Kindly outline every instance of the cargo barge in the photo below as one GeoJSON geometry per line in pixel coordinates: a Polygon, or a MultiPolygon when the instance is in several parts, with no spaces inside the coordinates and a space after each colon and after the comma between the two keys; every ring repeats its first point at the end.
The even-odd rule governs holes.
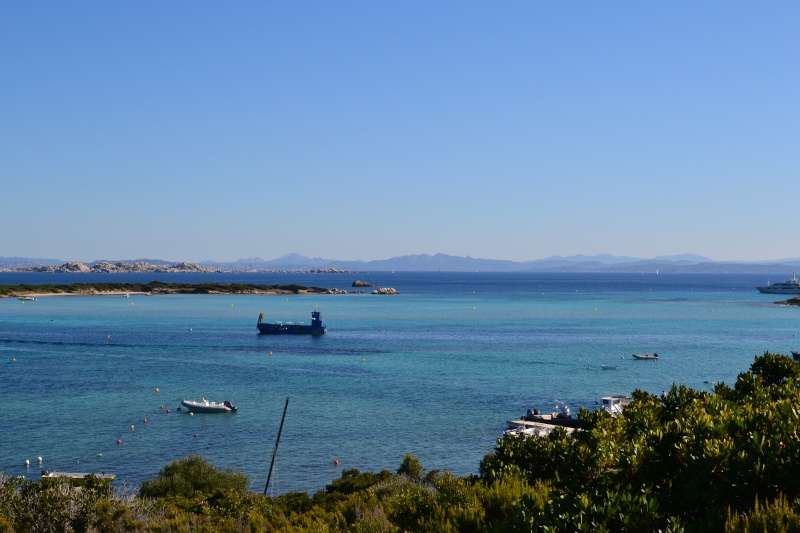
{"type": "Polygon", "coordinates": [[[257,325],[259,332],[263,334],[302,334],[321,335],[327,332],[326,327],[322,320],[319,311],[313,311],[311,324],[300,323],[282,322],[271,323],[263,321],[263,313],[260,313],[257,325]]]}

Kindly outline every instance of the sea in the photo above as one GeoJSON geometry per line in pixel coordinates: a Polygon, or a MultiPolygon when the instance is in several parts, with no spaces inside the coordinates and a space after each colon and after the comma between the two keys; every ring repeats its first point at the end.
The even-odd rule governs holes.
{"type": "Polygon", "coordinates": [[[224,282],[313,286],[349,290],[356,279],[400,291],[397,295],[364,294],[51,296],[32,301],[0,298],[0,473],[37,480],[43,469],[114,474],[116,490],[131,493],[172,461],[199,453],[220,469],[245,473],[252,492],[264,492],[272,458],[276,457],[267,493],[317,492],[347,469],[396,472],[406,452],[418,457],[426,470],[447,470],[459,476],[477,473],[481,459],[492,451],[508,421],[535,407],[547,413],[566,403],[574,414],[582,407],[596,410],[601,397],[640,390],[658,394],[676,384],[709,391],[718,382],[732,383],[764,351],[787,354],[800,348],[800,307],[774,304],[791,296],[760,294],[755,287],[766,283],[766,275],[691,274],[363,272],[357,273],[85,274],[1,273],[0,284],[40,284],[86,282],[224,282]],[[268,321],[309,322],[313,310],[320,310],[329,331],[323,336],[259,336],[255,324],[262,311],[268,321]],[[235,414],[191,414],[179,408],[182,398],[199,400],[204,396],[213,401],[229,400],[239,408],[235,414]],[[659,353],[659,361],[634,360],[632,353],[659,353]]]}

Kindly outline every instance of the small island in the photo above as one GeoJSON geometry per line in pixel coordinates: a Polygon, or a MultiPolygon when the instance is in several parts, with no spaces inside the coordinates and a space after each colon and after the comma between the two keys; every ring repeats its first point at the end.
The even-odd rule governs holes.
{"type": "Polygon", "coordinates": [[[328,289],[316,287],[307,287],[294,284],[286,285],[233,284],[229,283],[199,283],[195,284],[171,283],[153,281],[148,283],[105,283],[101,282],[87,283],[31,285],[27,284],[15,285],[0,285],[0,298],[12,297],[66,295],[99,295],[132,294],[162,295],[167,294],[328,294],[332,292],[328,289]]]}

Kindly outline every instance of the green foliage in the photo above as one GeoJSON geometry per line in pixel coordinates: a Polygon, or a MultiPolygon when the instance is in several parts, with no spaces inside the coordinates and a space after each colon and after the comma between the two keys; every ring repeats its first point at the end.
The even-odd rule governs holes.
{"type": "Polygon", "coordinates": [[[764,532],[775,533],[800,533],[800,502],[796,499],[794,503],[789,503],[782,494],[779,498],[767,504],[763,504],[756,500],[754,507],[748,512],[740,514],[733,514],[729,511],[724,529],[725,533],[760,533],[764,532]]]}
{"type": "Polygon", "coordinates": [[[289,514],[302,514],[308,512],[314,506],[314,502],[310,496],[306,493],[300,492],[291,492],[278,496],[276,499],[277,503],[289,514]]]}
{"type": "Polygon", "coordinates": [[[418,458],[411,454],[406,453],[400,466],[397,471],[397,475],[403,475],[414,481],[421,481],[424,470],[421,463],[418,458]]]}
{"type": "Polygon", "coordinates": [[[751,367],[752,374],[760,378],[763,384],[769,387],[789,383],[796,385],[800,375],[800,365],[796,364],[792,359],[781,355],[771,354],[766,351],[762,357],[756,357],[751,367]]]}
{"type": "Polygon", "coordinates": [[[340,478],[325,487],[325,494],[336,494],[347,495],[366,490],[378,483],[389,479],[392,477],[391,473],[385,470],[377,474],[369,472],[361,472],[356,469],[344,469],[340,478]]]}
{"type": "Polygon", "coordinates": [[[614,419],[601,413],[584,414],[586,431],[575,432],[570,436],[553,434],[543,439],[509,439],[500,442],[481,464],[481,476],[488,481],[511,475],[523,475],[531,483],[540,480],[550,482],[551,497],[544,511],[523,498],[521,505],[524,526],[542,525],[560,530],[592,530],[631,531],[680,528],[682,524],[698,530],[721,530],[730,508],[734,513],[747,511],[757,497],[773,499],[784,493],[790,500],[800,496],[800,400],[797,365],[789,358],[768,354],[754,361],[750,371],[740,375],[734,388],[718,386],[716,395],[675,385],[663,399],[638,390],[622,416],[614,419]]]}
{"type": "Polygon", "coordinates": [[[143,482],[140,488],[140,496],[147,498],[168,498],[180,501],[212,496],[219,498],[219,494],[225,494],[229,497],[236,494],[242,494],[246,491],[247,483],[247,477],[240,473],[235,473],[230,469],[225,472],[220,472],[202,456],[192,455],[187,458],[177,460],[162,468],[158,476],[154,479],[143,482]]]}
{"type": "Polygon", "coordinates": [[[82,532],[99,530],[99,524],[108,522],[109,510],[114,506],[111,502],[113,494],[108,484],[93,476],[89,476],[83,485],[76,487],[70,480],[62,478],[49,479],[44,482],[25,481],[21,478],[7,478],[0,476],[0,531],[82,532]]]}

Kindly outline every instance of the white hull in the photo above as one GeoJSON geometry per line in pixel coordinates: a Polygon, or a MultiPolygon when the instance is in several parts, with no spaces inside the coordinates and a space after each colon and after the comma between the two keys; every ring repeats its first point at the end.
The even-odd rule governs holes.
{"type": "Polygon", "coordinates": [[[237,411],[237,408],[233,406],[228,401],[222,403],[212,402],[205,400],[199,402],[183,399],[181,405],[187,408],[190,412],[205,413],[216,413],[233,412],[237,411]]]}
{"type": "Polygon", "coordinates": [[[773,294],[800,294],[800,282],[793,273],[791,280],[770,284],[769,281],[767,286],[757,287],[757,290],[762,293],[773,294]]]}
{"type": "Polygon", "coordinates": [[[763,287],[757,287],[760,293],[775,294],[800,294],[800,287],[779,287],[780,284],[774,284],[774,285],[763,287]]]}

